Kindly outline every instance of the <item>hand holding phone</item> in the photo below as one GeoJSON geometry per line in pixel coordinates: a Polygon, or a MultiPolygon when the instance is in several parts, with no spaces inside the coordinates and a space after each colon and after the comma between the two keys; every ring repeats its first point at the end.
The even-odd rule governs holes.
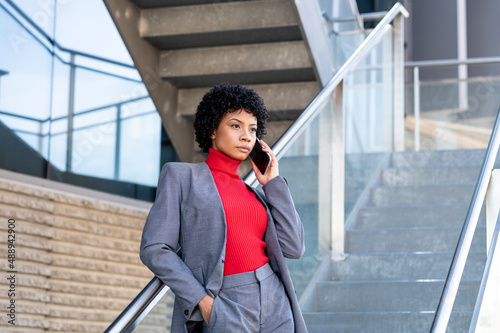
{"type": "Polygon", "coordinates": [[[268,171],[271,161],[271,156],[266,152],[262,150],[262,146],[259,141],[260,140],[256,140],[254,147],[250,154],[250,156],[252,160],[263,175],[268,171]]]}

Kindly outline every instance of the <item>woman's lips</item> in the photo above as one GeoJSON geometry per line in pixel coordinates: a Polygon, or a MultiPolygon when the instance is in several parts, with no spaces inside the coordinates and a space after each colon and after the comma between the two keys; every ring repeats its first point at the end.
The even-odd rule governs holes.
{"type": "Polygon", "coordinates": [[[237,148],[241,151],[246,153],[250,151],[250,147],[246,146],[238,146],[237,148]]]}

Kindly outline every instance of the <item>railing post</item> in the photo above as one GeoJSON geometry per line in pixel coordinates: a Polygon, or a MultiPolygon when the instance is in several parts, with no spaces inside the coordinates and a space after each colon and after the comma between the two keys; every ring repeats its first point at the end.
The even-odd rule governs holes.
{"type": "MultiPolygon", "coordinates": [[[[464,61],[468,58],[467,51],[467,8],[466,0],[457,0],[457,50],[458,60],[464,61]]],[[[468,77],[468,68],[467,64],[459,64],[458,67],[458,84],[459,106],[460,110],[464,111],[468,109],[468,85],[467,81],[468,77]]]]}
{"type": "Polygon", "coordinates": [[[500,169],[496,169],[492,171],[490,181],[486,195],[486,220],[487,242],[487,246],[486,250],[489,251],[493,233],[494,232],[495,226],[500,209],[500,169]]]}
{"type": "Polygon", "coordinates": [[[42,151],[43,145],[43,121],[39,121],[38,132],[38,151],[40,155],[43,155],[42,151]]]}
{"type": "Polygon", "coordinates": [[[414,79],[414,150],[419,152],[420,148],[420,88],[419,71],[419,67],[415,66],[413,71],[414,79]]]}
{"type": "Polygon", "coordinates": [[[66,163],[66,171],[72,171],[72,162],[73,140],[73,123],[74,111],[75,89],[75,77],[76,73],[75,58],[75,54],[71,52],[70,65],[70,71],[69,94],[68,114],[67,137],[66,163]]]}
{"type": "Polygon", "coordinates": [[[119,179],[120,166],[121,146],[121,112],[122,104],[118,104],[117,106],[116,123],[115,144],[114,168],[114,179],[117,180],[119,179]]]}
{"type": "Polygon", "coordinates": [[[344,125],[343,94],[343,87],[344,81],[342,80],[333,92],[334,101],[332,135],[332,177],[331,214],[331,223],[332,259],[341,261],[344,257],[344,242],[345,232],[344,228],[345,220],[344,215],[345,197],[344,193],[345,175],[345,148],[344,125]]]}
{"type": "Polygon", "coordinates": [[[394,54],[394,78],[393,85],[394,97],[393,109],[394,107],[393,136],[393,143],[394,151],[404,151],[405,147],[404,138],[405,133],[404,120],[405,95],[404,90],[405,90],[404,71],[404,16],[400,14],[396,16],[393,22],[393,32],[394,54]]]}

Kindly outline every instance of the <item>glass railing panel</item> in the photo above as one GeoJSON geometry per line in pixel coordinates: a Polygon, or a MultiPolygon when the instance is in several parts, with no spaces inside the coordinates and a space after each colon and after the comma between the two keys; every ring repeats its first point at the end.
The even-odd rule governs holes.
{"type": "Polygon", "coordinates": [[[134,68],[132,62],[121,63],[129,66],[125,67],[122,65],[105,62],[100,60],[77,55],[76,55],[74,60],[76,65],[83,67],[91,68],[97,70],[138,81],[142,80],[135,66],[134,68]]]}
{"type": "Polygon", "coordinates": [[[70,68],[67,64],[62,62],[59,58],[55,57],[54,59],[53,76],[53,82],[52,105],[52,113],[51,115],[52,119],[56,119],[60,117],[67,116],[68,112],[68,107],[70,103],[70,68]]]}
{"type": "MultiPolygon", "coordinates": [[[[443,332],[446,327],[446,332],[464,332],[477,318],[474,307],[481,303],[482,291],[484,287],[482,281],[489,266],[488,252],[491,248],[493,230],[494,230],[499,207],[498,200],[498,182],[495,182],[495,169],[500,168],[500,158],[498,154],[500,139],[498,131],[500,123],[500,112],[496,119],[480,173],[473,193],[463,199],[470,200],[470,205],[462,227],[450,228],[449,236],[456,235],[456,245],[448,247],[448,253],[454,253],[447,279],[442,281],[444,288],[440,299],[436,299],[436,309],[432,332],[443,332]]],[[[472,329],[468,332],[491,332],[488,330],[476,330],[472,329]]]]}
{"type": "MultiPolygon", "coordinates": [[[[498,232],[498,209],[500,205],[497,198],[500,185],[498,178],[498,170],[494,170],[490,179],[488,189],[475,231],[470,250],[468,254],[466,263],[448,325],[447,332],[457,331],[457,322],[461,323],[463,328],[471,326],[469,332],[479,332],[483,333],[498,332],[500,328],[498,317],[498,312],[500,308],[500,272],[498,232]]],[[[500,158],[498,154],[493,169],[500,169],[500,158]]]]}
{"type": "Polygon", "coordinates": [[[7,114],[2,114],[0,109],[0,121],[5,125],[28,144],[31,148],[45,156],[47,155],[47,140],[46,140],[48,131],[44,125],[45,122],[34,119],[26,119],[17,117],[7,114]]]}
{"type": "Polygon", "coordinates": [[[385,153],[393,150],[393,97],[392,32],[388,30],[380,42],[345,80],[344,89],[345,138],[345,218],[347,219],[357,201],[364,190],[385,153]]]}
{"type": "MultiPolygon", "coordinates": [[[[467,329],[470,325],[473,313],[475,302],[477,298],[483,272],[485,266],[487,253],[486,240],[486,230],[484,208],[479,218],[465,266],[451,314],[446,332],[456,332],[460,331],[467,332],[467,329]]],[[[454,231],[458,237],[459,231],[458,228],[454,231]]],[[[439,297],[436,297],[436,308],[439,300],[439,297]]],[[[454,247],[448,250],[452,253],[455,249],[454,247]]],[[[458,238],[455,244],[458,243],[458,238]]]]}
{"type": "Polygon", "coordinates": [[[115,179],[115,171],[116,124],[115,120],[108,123],[84,128],[73,131],[73,146],[71,158],[71,172],[103,178],[115,179]]]}
{"type": "MultiPolygon", "coordinates": [[[[439,80],[420,80],[420,113],[419,117],[420,135],[419,141],[421,150],[445,150],[486,148],[495,119],[497,107],[500,103],[500,76],[471,77],[466,80],[451,79],[439,80]]],[[[406,133],[405,140],[407,149],[413,150],[415,146],[415,102],[414,98],[415,86],[412,82],[406,85],[406,117],[405,121],[406,133]]],[[[436,67],[420,68],[420,76],[424,77],[436,67]]],[[[500,64],[493,64],[492,66],[500,68],[500,64]]]]}
{"type": "Polygon", "coordinates": [[[57,132],[60,134],[55,134],[51,135],[50,142],[50,163],[63,172],[66,170],[67,156],[67,136],[68,136],[66,131],[62,132],[57,132]]]}
{"type": "Polygon", "coordinates": [[[43,149],[40,136],[36,134],[34,134],[22,132],[15,131],[16,134],[26,143],[32,148],[37,151],[42,151],[43,149]]]}
{"type": "Polygon", "coordinates": [[[287,264],[291,273],[297,294],[300,298],[323,260],[327,257],[331,243],[331,212],[329,208],[331,193],[332,134],[333,128],[332,121],[333,103],[331,99],[322,106],[319,113],[303,131],[300,135],[295,137],[280,160],[280,174],[288,180],[288,184],[297,210],[304,226],[306,250],[301,260],[287,260],[287,264]]]}
{"type": "Polygon", "coordinates": [[[0,7],[0,50],[0,69],[8,72],[8,74],[2,76],[0,84],[0,110],[24,116],[33,117],[39,119],[44,119],[50,117],[50,104],[52,59],[47,49],[35,41],[27,32],[23,27],[19,26],[17,22],[0,7]]]}
{"type": "Polygon", "coordinates": [[[325,25],[329,35],[331,46],[335,56],[335,65],[338,70],[353,53],[366,37],[368,34],[363,32],[363,27],[360,27],[357,17],[360,13],[354,11],[349,1],[318,0],[319,6],[324,13],[325,25]]]}
{"type": "MultiPolygon", "coordinates": [[[[126,118],[136,116],[143,114],[148,114],[152,111],[156,110],[154,105],[151,99],[147,97],[142,97],[143,95],[134,94],[127,97],[131,100],[138,98],[135,100],[122,105],[121,112],[122,118],[126,118]]],[[[137,92],[140,93],[140,91],[137,92]]]]}
{"type": "MultiPolygon", "coordinates": [[[[161,140],[161,120],[155,109],[149,113],[138,116],[129,116],[130,118],[123,120],[121,124],[121,148],[119,164],[120,167],[118,176],[120,180],[127,181],[131,181],[150,186],[156,186],[160,169],[160,164],[159,155],[161,140]],[[151,163],[137,163],[137,161],[148,161],[151,163]],[[146,131],[148,135],[144,135],[146,131]]],[[[129,111],[137,111],[133,107],[129,111]]]]}
{"type": "MultiPolygon", "coordinates": [[[[487,232],[488,238],[488,255],[487,268],[482,277],[483,281],[480,289],[481,297],[477,299],[470,331],[491,333],[500,331],[500,322],[498,319],[498,314],[500,310],[500,243],[498,239],[498,235],[500,230],[500,225],[497,219],[495,226],[489,223],[487,232]]],[[[493,221],[488,222],[492,223],[493,221]]]]}
{"type": "Polygon", "coordinates": [[[97,126],[101,124],[105,127],[111,121],[116,122],[117,116],[117,106],[113,106],[102,109],[93,110],[89,110],[83,111],[74,115],[73,122],[73,126],[74,130],[85,128],[91,126],[97,126]]]}
{"type": "Polygon", "coordinates": [[[354,52],[358,47],[364,40],[368,34],[360,33],[356,34],[342,35],[337,35],[333,34],[330,36],[331,42],[335,51],[336,59],[336,64],[337,68],[340,68],[354,52]]]}
{"type": "Polygon", "coordinates": [[[75,93],[75,113],[121,102],[129,100],[131,96],[146,96],[147,92],[142,82],[127,80],[113,76],[90,70],[78,68],[76,72],[75,93]],[[107,92],[104,95],[103,91],[107,92]]]}

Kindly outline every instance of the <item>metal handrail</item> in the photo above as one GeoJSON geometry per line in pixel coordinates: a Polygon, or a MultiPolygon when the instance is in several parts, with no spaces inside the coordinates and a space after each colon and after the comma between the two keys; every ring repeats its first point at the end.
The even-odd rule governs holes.
{"type": "Polygon", "coordinates": [[[481,64],[500,63],[500,57],[479,57],[475,58],[470,58],[461,60],[459,59],[444,59],[436,60],[414,61],[410,61],[405,63],[405,67],[409,68],[418,67],[436,67],[447,66],[468,65],[481,64]]]}
{"type": "MultiPolygon", "coordinates": [[[[335,74],[320,92],[307,107],[304,111],[280,138],[271,149],[279,160],[287,149],[291,144],[291,139],[300,133],[314,118],[318,114],[323,103],[328,100],[334,91],[350,72],[372,49],[388,30],[390,24],[397,16],[401,14],[406,17],[410,16],[406,9],[398,2],[392,8],[344,64],[335,74]]],[[[256,185],[257,180],[255,174],[252,172],[243,180],[252,186],[256,185]]]]}
{"type": "Polygon", "coordinates": [[[146,286],[120,314],[104,332],[105,333],[127,333],[132,332],[149,312],[166,293],[170,289],[159,279],[155,275],[146,286]]]}
{"type": "MultiPolygon", "coordinates": [[[[146,99],[150,98],[148,95],[134,98],[116,103],[109,104],[86,110],[79,112],[74,114],[74,116],[78,116],[95,112],[114,107],[116,107],[146,99]]],[[[53,118],[48,117],[44,119],[40,119],[22,115],[0,110],[0,115],[5,115],[31,121],[35,121],[40,123],[44,123],[48,121],[57,121],[69,118],[67,115],[53,118]]],[[[135,117],[136,115],[120,118],[124,120],[135,117]]],[[[139,115],[147,114],[151,113],[148,111],[139,115]]]]}
{"type": "Polygon", "coordinates": [[[481,170],[460,236],[440,300],[432,325],[431,332],[445,332],[447,327],[448,323],[467,259],[478,220],[485,197],[491,175],[498,151],[500,147],[500,109],[499,109],[492,132],[486,153],[481,170]]]}

